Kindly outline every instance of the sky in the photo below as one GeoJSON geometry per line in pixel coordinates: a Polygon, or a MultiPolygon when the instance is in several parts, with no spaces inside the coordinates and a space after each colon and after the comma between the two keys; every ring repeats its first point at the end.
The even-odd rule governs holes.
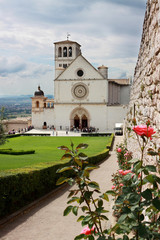
{"type": "Polygon", "coordinates": [[[133,76],[138,55],[147,0],[55,0],[0,0],[0,97],[8,95],[33,95],[39,84],[46,95],[53,94],[54,81],[54,42],[67,40],[67,33],[71,34],[69,40],[78,42],[81,46],[82,55],[96,68],[103,64],[109,68],[109,78],[127,78],[133,76]]]}

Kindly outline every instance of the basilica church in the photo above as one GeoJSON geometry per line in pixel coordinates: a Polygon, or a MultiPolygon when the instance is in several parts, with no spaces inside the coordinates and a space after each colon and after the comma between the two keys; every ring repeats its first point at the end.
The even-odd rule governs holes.
{"type": "Polygon", "coordinates": [[[81,54],[81,45],[75,41],[65,40],[63,41],[55,42],[55,54],[54,58],[55,62],[54,96],[54,99],[49,99],[45,97],[44,93],[39,86],[32,99],[32,125],[36,128],[44,129],[53,127],[57,130],[71,130],[75,128],[80,130],[92,128],[97,129],[101,132],[113,131],[115,123],[122,123],[125,118],[128,106],[130,94],[130,83],[129,79],[108,79],[108,67],[102,65],[97,69],[81,54]]]}

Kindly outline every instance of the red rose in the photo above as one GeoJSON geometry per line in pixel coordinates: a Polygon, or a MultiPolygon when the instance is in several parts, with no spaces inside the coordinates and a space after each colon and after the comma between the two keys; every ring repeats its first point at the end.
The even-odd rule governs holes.
{"type": "Polygon", "coordinates": [[[151,137],[155,132],[153,128],[148,126],[147,128],[147,125],[138,125],[133,127],[133,131],[140,136],[146,136],[148,138],[153,139],[151,137]]]}
{"type": "Polygon", "coordinates": [[[91,233],[94,232],[95,228],[94,226],[90,229],[88,226],[84,228],[81,232],[81,234],[89,235],[93,234],[91,233]]]}
{"type": "Polygon", "coordinates": [[[119,149],[118,147],[117,152],[121,153],[122,149],[120,147],[119,149]]]}

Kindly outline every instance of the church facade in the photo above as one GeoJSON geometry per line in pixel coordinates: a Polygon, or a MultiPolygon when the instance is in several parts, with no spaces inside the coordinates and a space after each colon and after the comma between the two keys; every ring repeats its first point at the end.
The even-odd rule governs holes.
{"type": "Polygon", "coordinates": [[[47,128],[53,127],[57,130],[70,130],[74,128],[82,129],[94,128],[99,130],[100,132],[113,131],[115,123],[123,122],[126,115],[130,93],[130,83],[129,79],[108,79],[108,68],[102,65],[96,69],[82,55],[80,46],[77,42],[66,40],[65,41],[55,42],[55,68],[54,91],[54,99],[48,99],[39,87],[32,98],[32,125],[36,128],[47,128]]]}

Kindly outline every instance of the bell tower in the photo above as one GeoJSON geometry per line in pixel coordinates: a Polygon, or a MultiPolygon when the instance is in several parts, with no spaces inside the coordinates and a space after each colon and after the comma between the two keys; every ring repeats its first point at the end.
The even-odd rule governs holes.
{"type": "Polygon", "coordinates": [[[67,68],[74,59],[81,54],[81,48],[80,50],[81,45],[76,42],[68,40],[68,37],[67,40],[53,43],[55,44],[55,78],[56,78],[63,72],[65,68],[67,68]]]}

